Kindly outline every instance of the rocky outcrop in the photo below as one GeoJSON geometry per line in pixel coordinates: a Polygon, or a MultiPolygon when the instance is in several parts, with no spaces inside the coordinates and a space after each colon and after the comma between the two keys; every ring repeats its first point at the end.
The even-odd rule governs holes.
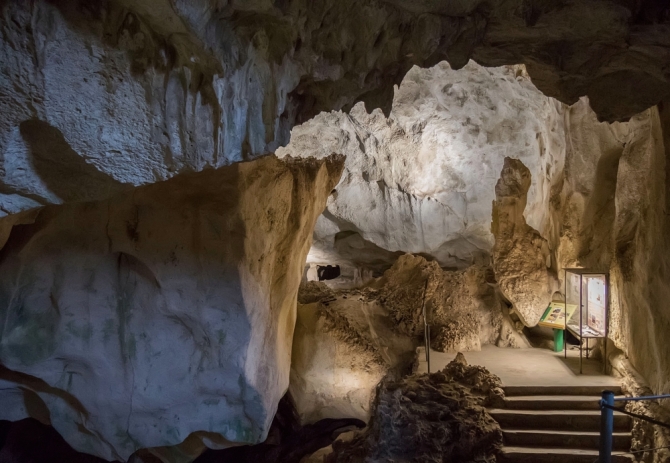
{"type": "Polygon", "coordinates": [[[337,291],[331,291],[322,283],[311,282],[300,286],[298,313],[292,354],[290,390],[302,423],[314,423],[321,419],[353,417],[368,421],[377,386],[384,376],[390,372],[397,374],[409,369],[414,357],[415,341],[407,335],[400,335],[395,332],[395,321],[380,302],[377,291],[371,288],[337,291]]]}
{"type": "Polygon", "coordinates": [[[491,229],[495,239],[495,245],[493,249],[493,269],[502,294],[512,303],[514,311],[526,326],[533,326],[537,324],[544,311],[552,299],[553,292],[558,289],[558,282],[551,269],[551,255],[547,241],[537,231],[527,224],[524,215],[528,190],[531,184],[531,175],[527,167],[517,159],[505,158],[505,163],[495,190],[497,199],[493,204],[493,220],[491,229]]]}
{"type": "Polygon", "coordinates": [[[430,262],[419,256],[406,255],[399,259],[377,284],[381,286],[380,298],[396,322],[396,331],[418,337],[424,337],[423,305],[431,328],[431,348],[444,352],[476,351],[486,344],[516,348],[529,347],[521,331],[524,325],[516,326],[510,318],[509,309],[500,297],[492,268],[487,266],[472,266],[462,271],[452,271],[441,269],[435,261],[430,262]]]}
{"type": "MultiPolygon", "coordinates": [[[[323,111],[348,110],[360,100],[369,108],[391,109],[393,89],[413,66],[432,66],[446,59],[457,70],[472,58],[486,67],[525,63],[535,85],[547,95],[569,104],[586,94],[598,115],[609,120],[627,118],[649,107],[669,93],[670,40],[667,5],[655,0],[623,2],[616,0],[551,2],[536,0],[442,2],[395,0],[256,1],[222,0],[106,0],[93,4],[85,0],[24,1],[6,0],[0,8],[0,109],[0,212],[9,214],[44,204],[104,198],[125,187],[164,180],[179,172],[220,166],[272,152],[289,141],[289,129],[323,111]]],[[[462,92],[458,86],[451,91],[458,99],[462,92]]]]}
{"type": "Polygon", "coordinates": [[[395,331],[415,337],[423,337],[424,330],[423,307],[431,327],[432,347],[445,352],[480,350],[482,344],[496,344],[499,338],[502,321],[502,312],[501,303],[495,292],[495,282],[490,268],[473,266],[464,271],[443,271],[435,261],[429,262],[419,256],[405,255],[399,259],[377,284],[381,287],[380,299],[395,321],[395,331]]]}
{"type": "Polygon", "coordinates": [[[506,155],[512,152],[532,171],[526,216],[530,225],[542,232],[547,226],[551,192],[562,171],[565,153],[564,105],[541,94],[531,82],[522,65],[488,69],[471,62],[457,72],[444,62],[430,69],[412,68],[396,91],[391,114],[387,119],[379,110],[369,115],[360,104],[347,114],[340,112],[323,113],[292,130],[290,145],[277,151],[279,156],[289,154],[296,157],[324,157],[334,151],[346,154],[345,172],[316,227],[314,244],[307,261],[319,264],[337,264],[343,267],[368,268],[380,274],[398,258],[397,252],[411,252],[433,257],[444,267],[464,268],[470,265],[487,263],[495,240],[490,230],[491,203],[495,198],[495,186],[506,155]]]}
{"type": "Polygon", "coordinates": [[[468,461],[493,461],[494,456],[502,445],[502,432],[498,424],[487,413],[484,407],[499,404],[503,397],[500,380],[481,366],[469,366],[461,354],[442,371],[428,375],[411,376],[398,381],[390,381],[381,385],[376,403],[373,420],[368,430],[349,442],[334,442],[332,454],[325,456],[324,463],[350,463],[398,461],[417,462],[468,461]]]}
{"type": "Polygon", "coordinates": [[[260,444],[249,446],[241,446],[220,450],[207,450],[193,463],[219,463],[224,462],[247,463],[296,463],[301,462],[302,458],[313,454],[322,448],[327,447],[341,434],[365,427],[365,423],[360,420],[348,418],[338,419],[324,419],[309,425],[301,425],[290,395],[286,394],[281,400],[266,441],[260,444]]]}
{"type": "Polygon", "coordinates": [[[322,161],[265,159],[176,177],[168,181],[137,188],[106,200],[46,207],[19,220],[4,218],[13,226],[0,253],[0,361],[4,367],[0,372],[0,419],[18,420],[38,410],[45,411],[45,419],[77,450],[109,459],[127,459],[136,449],[198,443],[220,448],[236,443],[255,443],[264,440],[278,403],[287,388],[298,289],[314,223],[342,170],[342,158],[332,157],[322,161]]]}
{"type": "Polygon", "coordinates": [[[325,418],[355,417],[365,421],[369,420],[377,386],[384,378],[399,378],[410,372],[415,359],[417,346],[424,344],[424,330],[422,308],[425,304],[431,331],[431,348],[446,352],[480,350],[483,344],[495,344],[501,347],[527,347],[524,339],[510,320],[496,291],[491,268],[472,267],[465,271],[444,271],[434,262],[427,262],[424,257],[408,255],[401,257],[382,277],[358,289],[332,290],[322,282],[308,282],[301,285],[292,357],[290,390],[302,423],[312,423],[325,418]]]}

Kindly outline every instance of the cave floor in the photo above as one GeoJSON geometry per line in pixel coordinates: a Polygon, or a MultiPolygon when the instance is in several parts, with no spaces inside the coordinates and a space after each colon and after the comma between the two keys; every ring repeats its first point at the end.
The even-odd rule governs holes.
{"type": "MultiPolygon", "coordinates": [[[[579,350],[569,348],[567,360],[564,356],[563,352],[557,353],[547,349],[535,348],[516,349],[512,348],[501,348],[491,345],[484,345],[481,351],[464,352],[465,357],[469,364],[484,366],[493,373],[500,377],[504,386],[618,386],[620,382],[615,378],[602,373],[602,363],[596,360],[584,358],[583,369],[583,374],[579,375],[579,350]]],[[[431,371],[434,372],[442,369],[455,357],[457,353],[442,353],[431,350],[431,371]]],[[[424,373],[428,370],[423,351],[419,353],[420,362],[418,368],[418,373],[424,373]]]]}

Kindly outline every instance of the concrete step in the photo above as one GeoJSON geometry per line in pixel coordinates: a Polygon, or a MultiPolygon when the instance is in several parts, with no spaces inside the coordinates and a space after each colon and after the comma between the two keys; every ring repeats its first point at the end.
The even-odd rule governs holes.
{"type": "Polygon", "coordinates": [[[615,395],[621,395],[622,391],[620,386],[585,386],[503,386],[506,397],[521,396],[554,396],[558,395],[569,396],[591,396],[600,398],[603,390],[609,390],[615,393],[615,395]]]}
{"type": "MultiPolygon", "coordinates": [[[[599,410],[524,410],[490,409],[489,413],[500,425],[503,430],[527,430],[531,429],[544,430],[556,429],[563,430],[592,431],[599,431],[601,415],[599,410]]],[[[619,431],[631,431],[631,422],[629,416],[614,412],[614,430],[619,431]]]]}
{"type": "MultiPolygon", "coordinates": [[[[582,450],[550,447],[546,448],[504,447],[503,447],[501,454],[497,461],[501,463],[596,463],[598,459],[598,450],[582,450]]],[[[612,463],[630,463],[634,461],[631,455],[620,455],[612,454],[612,463]]]]}
{"type": "MultiPolygon", "coordinates": [[[[521,447],[548,447],[584,449],[598,449],[600,436],[599,432],[591,432],[567,430],[504,430],[503,434],[505,445],[521,447]]],[[[615,432],[613,435],[613,449],[619,451],[626,451],[630,450],[631,444],[631,434],[626,432],[615,432]]]]}
{"type": "Polygon", "coordinates": [[[506,408],[516,410],[600,410],[599,403],[600,397],[591,396],[573,395],[560,396],[556,395],[536,396],[514,396],[505,398],[506,408]]]}

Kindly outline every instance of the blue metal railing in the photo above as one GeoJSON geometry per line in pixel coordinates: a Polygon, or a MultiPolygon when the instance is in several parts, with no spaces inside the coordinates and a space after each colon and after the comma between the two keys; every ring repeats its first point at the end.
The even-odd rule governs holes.
{"type": "Polygon", "coordinates": [[[627,411],[622,408],[618,408],[614,406],[615,402],[621,402],[651,400],[665,399],[670,398],[670,395],[660,395],[635,397],[615,398],[613,391],[603,391],[600,402],[601,414],[601,423],[599,453],[599,463],[612,463],[612,449],[614,421],[614,411],[620,412],[638,419],[650,422],[656,425],[670,428],[670,424],[659,421],[647,416],[627,411]]]}

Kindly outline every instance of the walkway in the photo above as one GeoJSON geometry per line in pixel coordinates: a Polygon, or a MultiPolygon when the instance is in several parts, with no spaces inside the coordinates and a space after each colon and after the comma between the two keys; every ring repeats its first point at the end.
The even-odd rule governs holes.
{"type": "MultiPolygon", "coordinates": [[[[621,389],[616,378],[602,374],[602,366],[599,362],[584,359],[583,374],[579,375],[579,351],[569,350],[567,360],[563,354],[543,349],[513,349],[484,346],[481,352],[464,352],[468,364],[482,365],[501,378],[506,395],[504,407],[487,411],[502,427],[504,445],[497,461],[504,463],[593,463],[598,460],[600,413],[598,402],[602,390],[607,389],[621,395],[621,389]]],[[[632,463],[632,456],[624,454],[631,449],[630,417],[616,413],[615,417],[614,448],[613,463],[632,463]]],[[[454,353],[448,354],[431,351],[431,372],[440,370],[455,357],[454,353]]],[[[418,372],[424,373],[428,368],[422,351],[418,372]]]]}
{"type": "MultiPolygon", "coordinates": [[[[569,350],[567,360],[563,356],[563,352],[558,353],[545,349],[528,348],[524,349],[501,348],[491,345],[485,345],[480,352],[464,352],[465,357],[469,364],[485,366],[488,370],[500,377],[504,386],[602,386],[603,388],[620,386],[616,378],[602,374],[602,363],[592,360],[584,359],[583,374],[579,375],[579,350],[569,350]]],[[[431,372],[443,369],[457,355],[453,353],[442,353],[431,350],[431,372]]],[[[425,355],[421,352],[418,372],[424,374],[427,370],[425,355]]]]}

